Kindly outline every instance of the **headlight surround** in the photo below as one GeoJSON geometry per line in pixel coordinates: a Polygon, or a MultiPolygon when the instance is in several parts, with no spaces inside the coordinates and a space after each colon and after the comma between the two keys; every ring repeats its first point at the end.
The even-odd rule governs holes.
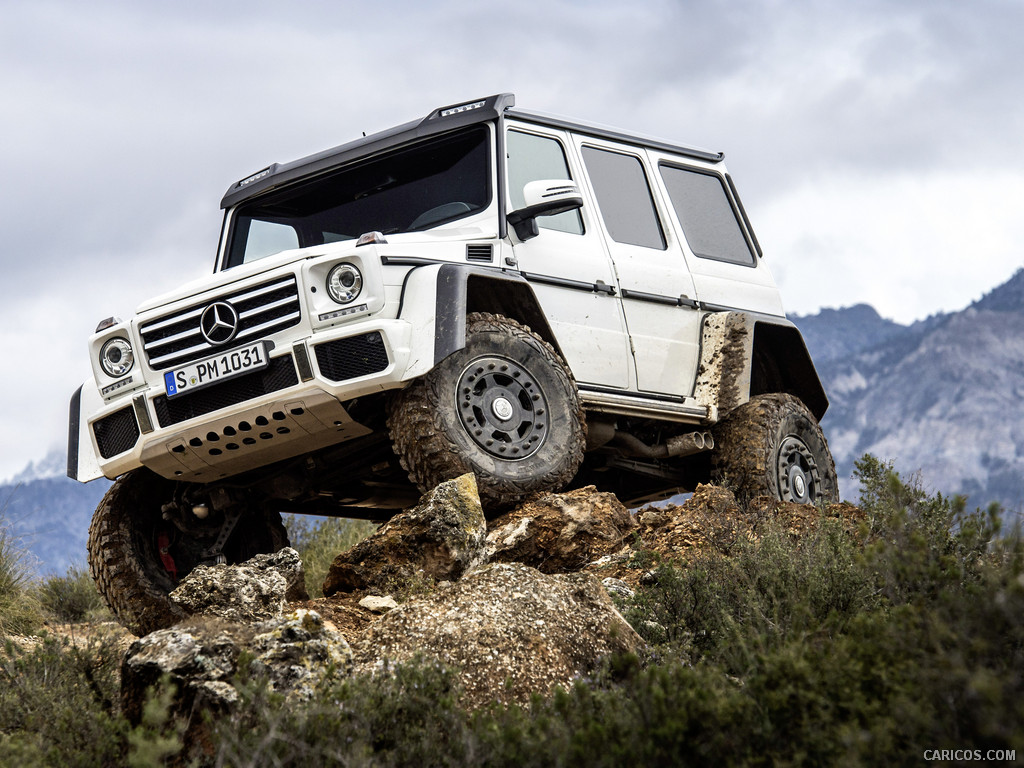
{"type": "Polygon", "coordinates": [[[347,262],[342,262],[331,269],[326,279],[326,289],[331,298],[339,304],[349,304],[358,297],[361,291],[363,281],[361,273],[357,267],[347,262]]]}
{"type": "Polygon", "coordinates": [[[128,373],[134,365],[134,355],[130,341],[121,337],[116,337],[107,341],[100,350],[99,359],[100,364],[105,373],[114,378],[120,377],[128,373]]]}

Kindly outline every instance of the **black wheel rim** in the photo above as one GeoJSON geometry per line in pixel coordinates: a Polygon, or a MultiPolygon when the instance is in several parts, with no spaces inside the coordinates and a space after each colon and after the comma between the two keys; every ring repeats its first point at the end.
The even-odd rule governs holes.
{"type": "Polygon", "coordinates": [[[800,438],[790,435],[781,443],[778,464],[778,476],[780,496],[783,501],[789,501],[801,504],[813,504],[820,492],[820,475],[812,452],[800,438]]]}
{"type": "Polygon", "coordinates": [[[512,360],[495,356],[489,356],[476,359],[462,372],[457,385],[458,412],[461,422],[471,439],[489,455],[506,460],[519,460],[534,455],[545,442],[548,432],[548,405],[541,387],[527,369],[512,360]]]}

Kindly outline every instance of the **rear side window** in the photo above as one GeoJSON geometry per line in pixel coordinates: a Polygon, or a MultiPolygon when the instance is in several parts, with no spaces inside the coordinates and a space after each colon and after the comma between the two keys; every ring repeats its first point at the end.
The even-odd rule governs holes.
{"type": "Polygon", "coordinates": [[[726,193],[723,180],[719,176],[661,164],[660,170],[672,204],[690,249],[698,257],[749,266],[754,265],[754,256],[739,224],[736,213],[726,193]]]}
{"type": "Polygon", "coordinates": [[[663,232],[655,210],[652,196],[642,164],[637,157],[588,146],[583,146],[582,153],[608,233],[616,242],[664,250],[666,246],[663,232]]]}

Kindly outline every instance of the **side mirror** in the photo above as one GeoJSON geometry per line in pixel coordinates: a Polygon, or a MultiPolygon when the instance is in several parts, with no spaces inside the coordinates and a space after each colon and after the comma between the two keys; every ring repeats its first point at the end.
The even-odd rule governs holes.
{"type": "Polygon", "coordinates": [[[537,217],[554,215],[583,207],[583,200],[576,182],[569,180],[538,180],[527,183],[524,187],[525,207],[507,214],[507,221],[514,229],[519,239],[524,241],[538,235],[537,217]]]}

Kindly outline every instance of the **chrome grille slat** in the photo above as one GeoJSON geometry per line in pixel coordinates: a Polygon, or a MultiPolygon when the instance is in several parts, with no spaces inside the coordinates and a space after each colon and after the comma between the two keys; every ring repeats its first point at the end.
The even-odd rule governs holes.
{"type": "Polygon", "coordinates": [[[279,307],[291,304],[298,304],[297,297],[288,297],[269,304],[264,305],[251,309],[239,312],[240,319],[246,319],[253,316],[258,315],[279,307]]]}
{"type": "Polygon", "coordinates": [[[194,318],[198,320],[206,306],[182,313],[163,320],[149,323],[140,327],[140,333],[147,334],[161,330],[166,327],[194,318]]]}
{"type": "Polygon", "coordinates": [[[288,274],[259,285],[224,293],[165,316],[140,325],[144,352],[151,368],[161,370],[196,361],[249,340],[288,328],[301,320],[301,308],[296,277],[288,274]],[[238,317],[238,331],[227,344],[213,345],[207,342],[200,329],[200,320],[207,307],[217,302],[225,302],[234,307],[238,317]]]}

